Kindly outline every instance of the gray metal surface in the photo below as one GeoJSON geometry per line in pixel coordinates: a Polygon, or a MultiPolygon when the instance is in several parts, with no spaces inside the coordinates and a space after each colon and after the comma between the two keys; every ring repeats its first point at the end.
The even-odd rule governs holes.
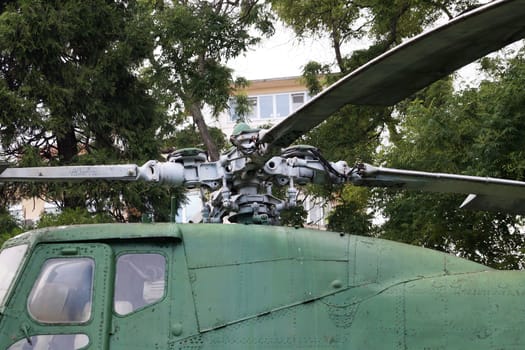
{"type": "Polygon", "coordinates": [[[21,181],[49,181],[58,180],[73,181],[96,180],[108,180],[135,181],[138,174],[138,165],[130,164],[125,165],[110,165],[88,166],[72,166],[52,167],[12,168],[0,169],[0,181],[10,181],[14,182],[21,181]]]}
{"type": "Polygon", "coordinates": [[[462,208],[476,210],[503,211],[508,213],[521,214],[525,213],[525,182],[487,177],[481,177],[439,173],[433,173],[417,171],[375,167],[364,163],[358,174],[354,175],[351,180],[353,184],[361,186],[382,187],[428,191],[433,192],[458,193],[470,194],[460,207],[462,208]]]}

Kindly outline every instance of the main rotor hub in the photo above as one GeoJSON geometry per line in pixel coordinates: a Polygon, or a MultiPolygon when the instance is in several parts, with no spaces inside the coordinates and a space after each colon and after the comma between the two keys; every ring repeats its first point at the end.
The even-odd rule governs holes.
{"type": "Polygon", "coordinates": [[[201,149],[197,148],[185,148],[173,152],[166,158],[170,162],[178,162],[183,164],[198,163],[202,163],[207,161],[207,155],[205,151],[201,149]]]}
{"type": "MultiPolygon", "coordinates": [[[[207,160],[207,155],[205,151],[201,149],[197,148],[185,148],[176,151],[172,153],[168,156],[168,162],[176,163],[180,163],[184,168],[188,174],[198,174],[198,169],[199,165],[205,163],[207,160]]],[[[202,180],[197,176],[192,177],[188,176],[186,179],[185,187],[191,189],[199,186],[202,180]]]]}

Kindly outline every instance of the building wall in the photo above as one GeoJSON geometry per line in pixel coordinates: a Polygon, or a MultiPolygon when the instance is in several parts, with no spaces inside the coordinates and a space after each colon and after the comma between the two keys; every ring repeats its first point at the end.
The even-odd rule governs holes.
{"type": "Polygon", "coordinates": [[[46,202],[40,199],[35,197],[35,198],[24,199],[19,203],[10,207],[9,211],[17,220],[25,226],[30,227],[37,223],[40,219],[41,215],[45,213],[57,213],[59,210],[57,206],[53,203],[46,202]]]}
{"type": "MultiPolygon", "coordinates": [[[[310,98],[307,92],[307,88],[302,82],[300,77],[287,77],[283,78],[279,78],[250,81],[248,88],[239,90],[238,93],[245,93],[249,98],[256,99],[257,103],[251,115],[247,117],[248,124],[253,127],[267,126],[276,124],[282,120],[310,98]],[[274,110],[271,116],[261,114],[261,109],[271,98],[274,110]],[[288,97],[288,110],[284,114],[282,101],[288,97]],[[302,104],[294,103],[293,99],[299,97],[299,95],[303,96],[302,104]]],[[[232,110],[233,106],[233,99],[230,104],[230,110],[224,112],[219,115],[217,119],[211,117],[211,112],[208,121],[208,125],[214,126],[220,128],[225,133],[226,137],[230,136],[237,121],[232,110]]]]}

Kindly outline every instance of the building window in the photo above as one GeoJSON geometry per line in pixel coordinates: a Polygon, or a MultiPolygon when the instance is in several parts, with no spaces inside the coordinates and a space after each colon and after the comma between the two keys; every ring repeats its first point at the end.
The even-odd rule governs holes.
{"type": "MultiPolygon", "coordinates": [[[[249,121],[250,120],[256,118],[257,112],[257,104],[258,98],[256,97],[248,97],[248,102],[251,107],[250,110],[246,116],[244,116],[244,119],[249,121]]],[[[235,122],[239,120],[240,116],[238,115],[236,110],[237,108],[236,100],[234,98],[230,98],[229,103],[228,101],[230,120],[235,122]]]]}
{"type": "Polygon", "coordinates": [[[85,322],[89,320],[91,315],[91,310],[93,279],[94,261],[89,258],[57,258],[48,260],[44,263],[39,276],[33,287],[28,300],[28,309],[31,316],[36,320],[45,323],[74,323],[85,322]]]}
{"type": "Polygon", "coordinates": [[[259,118],[264,119],[269,118],[273,118],[274,116],[274,111],[273,113],[274,106],[273,95],[266,95],[262,96],[259,96],[259,106],[260,104],[259,113],[259,118]]]}
{"type": "Polygon", "coordinates": [[[236,111],[237,106],[236,102],[234,98],[230,98],[228,103],[228,107],[230,119],[231,121],[236,122],[238,119],[239,121],[239,116],[236,111]]]}
{"type": "Polygon", "coordinates": [[[9,211],[10,215],[14,217],[15,219],[19,221],[23,221],[24,219],[24,209],[22,205],[21,204],[17,204],[10,207],[9,206],[9,211]]]}
{"type": "Polygon", "coordinates": [[[305,103],[305,93],[293,93],[295,94],[291,94],[292,104],[292,111],[295,111],[305,103]]]}
{"type": "Polygon", "coordinates": [[[116,313],[123,316],[131,313],[136,310],[155,303],[163,298],[165,293],[165,281],[166,261],[165,257],[159,254],[138,254],[137,253],[120,255],[117,261],[115,281],[114,308],[116,313]]]}
{"type": "Polygon", "coordinates": [[[256,118],[258,107],[258,102],[256,97],[250,97],[249,96],[248,101],[251,107],[250,111],[246,117],[246,120],[250,120],[256,118]]]}
{"type": "Polygon", "coordinates": [[[45,202],[44,205],[44,213],[49,214],[60,214],[61,212],[60,208],[56,205],[57,204],[45,202]]]}
{"type": "Polygon", "coordinates": [[[287,116],[290,112],[290,95],[288,94],[277,94],[279,95],[275,95],[275,107],[276,111],[275,115],[276,117],[280,117],[282,118],[287,116]]]}
{"type": "MultiPolygon", "coordinates": [[[[286,93],[251,96],[248,99],[252,106],[251,112],[244,118],[248,121],[286,117],[305,103],[308,97],[307,92],[299,92],[295,93],[286,93]]],[[[230,120],[234,122],[240,119],[235,110],[236,106],[234,99],[230,99],[229,110],[230,120]]]]}

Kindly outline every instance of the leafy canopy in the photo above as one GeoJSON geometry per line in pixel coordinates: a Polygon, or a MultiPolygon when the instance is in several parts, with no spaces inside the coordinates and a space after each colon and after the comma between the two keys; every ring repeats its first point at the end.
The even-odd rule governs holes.
{"type": "MultiPolygon", "coordinates": [[[[499,66],[501,70],[485,70],[492,79],[482,82],[479,88],[473,88],[458,92],[453,91],[450,80],[439,82],[407,104],[401,116],[401,136],[386,151],[383,158],[389,166],[431,171],[437,171],[523,180],[523,164],[525,96],[522,88],[525,77],[525,61],[523,51],[507,63],[507,67],[500,66],[501,61],[491,62],[499,66]]],[[[521,218],[502,213],[472,212],[457,209],[465,196],[453,195],[403,192],[399,193],[379,192],[377,200],[388,220],[382,228],[382,237],[418,244],[453,253],[499,268],[515,268],[523,266],[524,258],[522,253],[524,238],[520,231],[522,226],[521,218]]]]}

